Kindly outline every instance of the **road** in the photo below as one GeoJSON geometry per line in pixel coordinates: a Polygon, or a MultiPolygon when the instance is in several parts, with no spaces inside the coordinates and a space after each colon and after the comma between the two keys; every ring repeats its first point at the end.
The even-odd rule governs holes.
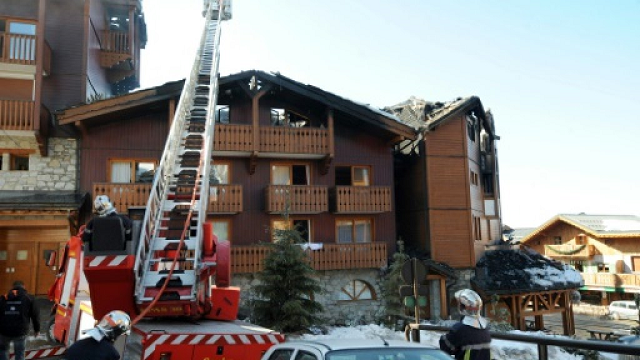
{"type": "MultiPolygon", "coordinates": [[[[590,337],[589,330],[593,330],[605,332],[622,333],[628,333],[631,327],[639,325],[636,321],[628,320],[614,320],[607,317],[591,316],[590,315],[574,314],[576,332],[576,336],[582,339],[589,339],[590,337]]],[[[544,319],[545,328],[557,334],[563,334],[563,327],[561,314],[544,315],[544,319]]]]}

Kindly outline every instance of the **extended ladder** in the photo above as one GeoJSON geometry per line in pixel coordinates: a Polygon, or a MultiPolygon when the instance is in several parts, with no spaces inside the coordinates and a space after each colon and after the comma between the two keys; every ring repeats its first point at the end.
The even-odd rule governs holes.
{"type": "MultiPolygon", "coordinates": [[[[231,18],[231,9],[222,3],[231,1],[205,0],[205,26],[201,37],[199,49],[190,74],[185,83],[151,190],[141,231],[134,268],[136,281],[135,296],[139,307],[145,308],[158,296],[160,302],[182,305],[189,305],[192,310],[197,301],[201,274],[214,264],[203,263],[203,236],[202,225],[206,220],[209,197],[209,178],[213,141],[215,108],[217,103],[220,30],[220,22],[231,18]],[[167,281],[176,250],[183,240],[171,277],[167,281]],[[163,293],[158,294],[166,281],[166,288],[163,293]]],[[[151,316],[174,315],[180,314],[156,314],[151,316]]]]}

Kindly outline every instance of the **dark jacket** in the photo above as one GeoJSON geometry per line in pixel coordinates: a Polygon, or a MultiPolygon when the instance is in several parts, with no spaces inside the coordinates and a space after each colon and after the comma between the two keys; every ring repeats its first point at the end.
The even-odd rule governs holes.
{"type": "MultiPolygon", "coordinates": [[[[118,212],[113,212],[105,216],[109,217],[113,216],[118,217],[122,220],[122,224],[124,228],[125,234],[125,240],[131,240],[132,234],[132,221],[127,216],[116,213],[118,212]]],[[[93,222],[95,218],[92,218],[87,224],[83,233],[82,238],[83,242],[85,243],[90,241],[93,235],[93,222]]]]}
{"type": "Polygon", "coordinates": [[[9,337],[17,337],[29,334],[29,323],[32,322],[35,333],[40,332],[39,311],[32,296],[28,294],[24,288],[20,287],[15,287],[6,294],[0,302],[0,334],[9,337]]]}
{"type": "Polygon", "coordinates": [[[454,325],[449,333],[440,337],[440,349],[454,356],[456,360],[461,360],[465,359],[465,353],[469,350],[471,355],[466,359],[473,360],[490,360],[490,346],[491,338],[488,329],[479,329],[459,322],[454,325]]]}
{"type": "Polygon", "coordinates": [[[120,359],[120,355],[110,341],[105,338],[98,342],[93,337],[88,337],[76,342],[68,348],[65,355],[65,359],[70,360],[116,360],[120,359]]]}

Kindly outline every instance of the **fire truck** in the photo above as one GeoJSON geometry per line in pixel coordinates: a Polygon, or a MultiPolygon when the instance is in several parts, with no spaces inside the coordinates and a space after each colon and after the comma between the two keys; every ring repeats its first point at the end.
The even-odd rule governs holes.
{"type": "Polygon", "coordinates": [[[130,337],[122,337],[116,345],[125,359],[156,360],[186,359],[197,360],[257,360],[271,345],[284,341],[284,336],[268,329],[237,320],[240,289],[230,286],[230,247],[228,242],[217,240],[206,218],[209,199],[209,182],[218,87],[219,46],[221,21],[231,19],[231,0],[204,0],[205,24],[196,58],[181,95],[161,159],[157,168],[142,222],[135,222],[132,240],[126,240],[121,219],[116,216],[94,217],[91,242],[82,243],[83,226],[69,241],[61,254],[58,277],[49,294],[55,304],[53,321],[48,330],[50,336],[63,345],[59,348],[46,350],[48,356],[62,354],[65,348],[83,336],[83,330],[92,328],[97,320],[112,310],[122,310],[131,315],[133,325],[130,337]]]}

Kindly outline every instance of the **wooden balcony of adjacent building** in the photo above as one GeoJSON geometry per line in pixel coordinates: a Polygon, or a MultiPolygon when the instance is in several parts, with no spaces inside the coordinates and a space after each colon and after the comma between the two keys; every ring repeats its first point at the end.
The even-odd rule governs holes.
{"type": "Polygon", "coordinates": [[[545,245],[545,256],[553,258],[570,259],[587,259],[592,258],[596,254],[596,250],[593,245],[585,244],[580,245],[566,244],[561,245],[545,245]]]}
{"type": "MultiPolygon", "coordinates": [[[[139,184],[111,183],[94,183],[92,195],[95,196],[101,194],[107,195],[116,209],[121,213],[127,213],[130,208],[136,208],[145,207],[151,190],[151,184],[147,183],[139,184]]],[[[241,185],[214,185],[210,187],[208,212],[220,214],[235,214],[243,211],[243,194],[241,185]]]]}
{"type": "Polygon", "coordinates": [[[331,195],[333,201],[335,198],[335,213],[342,214],[372,214],[388,212],[392,211],[391,192],[391,188],[386,186],[336,186],[331,195]]]}
{"type": "MultiPolygon", "coordinates": [[[[379,268],[387,264],[387,252],[386,243],[382,242],[372,242],[374,243],[354,244],[321,244],[322,246],[314,250],[308,245],[302,245],[309,257],[310,263],[315,270],[343,270],[356,269],[379,268]]],[[[262,270],[264,261],[270,250],[268,246],[261,245],[241,246],[237,246],[231,245],[231,264],[232,272],[237,274],[246,273],[254,273],[262,270]]]]}
{"type": "Polygon", "coordinates": [[[587,286],[602,288],[633,288],[640,289],[640,274],[618,273],[611,273],[601,272],[599,273],[581,273],[584,281],[584,285],[587,286]]]}
{"type": "Polygon", "coordinates": [[[266,204],[265,208],[268,213],[274,214],[283,213],[287,210],[289,214],[316,214],[329,211],[328,191],[328,187],[324,186],[296,185],[268,185],[265,190],[265,194],[266,204]]]}
{"type": "MultiPolygon", "coordinates": [[[[35,75],[37,62],[36,50],[37,48],[38,37],[34,35],[14,34],[10,33],[0,32],[0,70],[25,75],[35,75]]],[[[46,76],[50,74],[51,68],[51,47],[45,39],[43,46],[42,69],[42,73],[46,76]]]]}
{"type": "Polygon", "coordinates": [[[330,154],[329,129],[305,127],[300,128],[281,126],[260,126],[257,130],[251,125],[215,124],[214,151],[224,152],[249,153],[257,152],[269,156],[281,154],[296,154],[305,155],[309,158],[321,158],[330,154]],[[257,144],[255,137],[256,132],[258,133],[257,144]]]}
{"type": "Polygon", "coordinates": [[[128,63],[128,60],[132,60],[134,55],[132,39],[128,32],[120,31],[106,30],[102,31],[101,44],[100,63],[101,67],[109,69],[116,67],[126,66],[122,70],[133,70],[132,65],[128,63]]]}

